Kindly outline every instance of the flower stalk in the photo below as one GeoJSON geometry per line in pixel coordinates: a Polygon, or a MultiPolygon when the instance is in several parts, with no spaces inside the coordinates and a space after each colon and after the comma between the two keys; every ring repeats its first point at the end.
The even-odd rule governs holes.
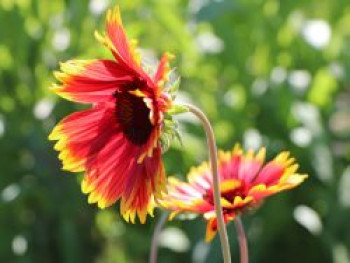
{"type": "Polygon", "coordinates": [[[215,137],[212,127],[208,119],[204,113],[198,108],[194,106],[189,104],[185,104],[189,111],[193,114],[200,120],[205,132],[207,139],[207,143],[209,154],[210,162],[213,178],[214,200],[215,210],[217,219],[221,245],[223,255],[224,263],[231,263],[231,258],[230,249],[227,232],[225,225],[222,208],[220,200],[220,180],[218,174],[217,148],[216,144],[215,137]]]}
{"type": "Polygon", "coordinates": [[[150,255],[149,259],[149,263],[157,263],[158,250],[158,246],[159,238],[161,232],[169,216],[169,212],[164,212],[161,217],[158,221],[156,225],[154,230],[152,239],[150,255]]]}
{"type": "Polygon", "coordinates": [[[238,238],[240,249],[240,253],[241,263],[248,263],[248,248],[247,241],[243,225],[240,217],[238,216],[234,221],[235,226],[238,238]]]}

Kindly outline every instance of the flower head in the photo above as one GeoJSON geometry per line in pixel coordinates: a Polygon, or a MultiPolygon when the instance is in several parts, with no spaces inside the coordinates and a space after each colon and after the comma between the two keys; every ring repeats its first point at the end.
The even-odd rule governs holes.
{"type": "MultiPolygon", "coordinates": [[[[238,214],[242,213],[245,209],[254,207],[258,204],[265,198],[276,193],[296,187],[306,179],[307,175],[300,174],[296,173],[298,165],[294,163],[296,159],[289,157],[289,152],[282,152],[270,162],[264,164],[266,150],[263,148],[256,154],[252,151],[248,151],[245,155],[240,146],[236,145],[232,152],[219,152],[219,168],[221,200],[225,222],[227,223],[235,219],[238,214]]],[[[188,175],[188,182],[183,182],[173,177],[169,177],[168,192],[159,203],[161,207],[173,211],[171,217],[173,217],[182,212],[186,212],[202,214],[207,221],[207,225],[206,240],[209,241],[214,237],[217,231],[217,223],[213,198],[212,176],[210,168],[208,163],[205,162],[198,167],[191,169],[188,175]]]]}
{"type": "Polygon", "coordinates": [[[160,197],[165,187],[166,179],[161,157],[161,138],[165,117],[169,118],[167,112],[172,109],[172,96],[167,91],[166,86],[170,72],[169,61],[172,57],[168,52],[161,59],[155,74],[151,76],[141,67],[140,56],[137,51],[135,41],[129,41],[122,24],[119,7],[107,12],[107,30],[105,35],[95,34],[96,38],[111,51],[115,59],[72,60],[61,64],[60,71],[54,74],[61,84],[52,86],[53,91],[64,98],[78,103],[91,104],[93,108],[74,113],[63,119],[53,130],[49,137],[50,140],[58,140],[54,148],[60,152],[59,157],[63,163],[63,169],[74,172],[85,172],[82,184],[82,192],[89,194],[88,203],[97,203],[101,209],[109,206],[121,199],[121,212],[125,220],[134,222],[137,215],[142,223],[146,220],[147,213],[152,214],[153,208],[152,199],[160,197]]]}

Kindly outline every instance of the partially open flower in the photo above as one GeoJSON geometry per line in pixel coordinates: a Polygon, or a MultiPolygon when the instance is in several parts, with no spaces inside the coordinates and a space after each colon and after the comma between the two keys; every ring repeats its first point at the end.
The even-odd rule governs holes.
{"type": "Polygon", "coordinates": [[[152,199],[160,197],[165,187],[166,179],[163,164],[161,158],[161,136],[165,127],[164,122],[165,118],[169,118],[168,113],[173,109],[172,96],[166,86],[170,72],[169,61],[172,57],[168,52],[161,59],[155,74],[151,76],[141,67],[140,57],[136,49],[134,41],[129,41],[124,30],[118,7],[107,12],[107,30],[106,35],[102,36],[96,33],[97,39],[107,47],[113,55],[115,59],[73,60],[61,64],[61,70],[54,75],[62,84],[53,86],[52,90],[62,97],[72,101],[87,104],[92,104],[92,108],[74,113],[63,119],[54,129],[48,139],[58,141],[55,146],[56,150],[60,151],[59,157],[63,163],[63,169],[74,172],[86,171],[82,183],[82,192],[89,194],[88,203],[97,203],[100,208],[106,208],[121,199],[121,212],[125,220],[134,222],[137,214],[142,224],[146,219],[147,213],[152,214],[153,208],[152,199]]]}
{"type": "MultiPolygon", "coordinates": [[[[266,150],[263,148],[255,155],[253,151],[248,151],[245,155],[239,145],[236,145],[232,152],[219,152],[219,174],[221,182],[220,186],[221,194],[221,203],[223,208],[224,220],[227,223],[233,220],[247,208],[253,208],[265,198],[276,193],[296,187],[306,179],[308,175],[296,173],[298,165],[294,163],[296,159],[289,157],[289,152],[282,152],[278,156],[268,163],[264,164],[266,150]]],[[[182,212],[196,213],[202,214],[207,221],[206,241],[211,241],[217,232],[217,223],[214,205],[213,196],[212,177],[210,168],[208,163],[205,162],[198,167],[192,168],[188,175],[188,182],[183,182],[173,177],[169,177],[168,194],[158,203],[162,207],[172,211],[171,218],[182,212]]]]}

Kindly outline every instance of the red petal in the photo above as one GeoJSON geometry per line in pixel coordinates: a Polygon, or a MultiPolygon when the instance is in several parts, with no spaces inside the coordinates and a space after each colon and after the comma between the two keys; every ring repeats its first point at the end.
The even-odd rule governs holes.
{"type": "Polygon", "coordinates": [[[165,53],[162,57],[157,69],[157,71],[154,78],[155,83],[157,83],[160,81],[165,81],[168,77],[169,71],[170,69],[169,64],[169,60],[173,58],[173,57],[174,56],[169,53],[165,53]]]}
{"type": "Polygon", "coordinates": [[[262,164],[262,162],[258,161],[260,160],[243,158],[240,166],[239,173],[238,177],[244,182],[246,183],[250,183],[251,182],[253,178],[255,178],[258,172],[260,171],[262,164]]]}
{"type": "Polygon", "coordinates": [[[212,218],[208,220],[207,225],[206,232],[206,236],[205,241],[208,242],[212,241],[218,231],[217,219],[216,218],[212,218]]]}
{"type": "Polygon", "coordinates": [[[107,14],[107,34],[109,38],[117,52],[117,60],[121,59],[128,65],[135,68],[139,68],[138,63],[133,50],[126,35],[122,22],[122,21],[118,5],[114,10],[109,10],[107,14]]]}
{"type": "Polygon", "coordinates": [[[103,102],[109,99],[122,83],[123,84],[133,80],[133,75],[125,69],[124,69],[118,64],[110,60],[93,60],[87,61],[77,60],[73,60],[61,64],[61,72],[56,72],[55,77],[62,82],[62,85],[51,88],[59,95],[70,100],[83,103],[94,103],[103,102]]]}
{"type": "Polygon", "coordinates": [[[285,169],[280,165],[277,164],[273,161],[270,162],[264,166],[260,173],[259,173],[254,181],[254,184],[265,184],[268,186],[277,183],[283,174],[285,169]]]}

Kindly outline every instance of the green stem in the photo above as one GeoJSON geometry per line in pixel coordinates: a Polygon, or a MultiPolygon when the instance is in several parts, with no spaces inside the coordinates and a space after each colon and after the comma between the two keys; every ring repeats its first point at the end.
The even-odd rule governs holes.
{"type": "Polygon", "coordinates": [[[192,105],[187,104],[183,106],[186,106],[190,112],[196,116],[201,122],[206,134],[211,167],[212,171],[213,180],[214,200],[215,209],[221,245],[224,261],[224,263],[231,263],[231,259],[230,250],[227,232],[225,225],[222,208],[220,200],[221,196],[220,191],[220,179],[218,175],[217,147],[213,130],[211,125],[208,119],[204,113],[198,108],[192,105]]]}
{"type": "Polygon", "coordinates": [[[161,232],[168,218],[169,214],[169,212],[164,212],[161,217],[158,221],[154,230],[152,239],[150,256],[149,259],[149,263],[157,263],[158,246],[159,238],[161,232]]]}
{"type": "Polygon", "coordinates": [[[240,247],[240,251],[241,263],[248,263],[248,248],[247,241],[243,225],[240,217],[237,216],[234,221],[235,226],[237,234],[240,247]]]}

